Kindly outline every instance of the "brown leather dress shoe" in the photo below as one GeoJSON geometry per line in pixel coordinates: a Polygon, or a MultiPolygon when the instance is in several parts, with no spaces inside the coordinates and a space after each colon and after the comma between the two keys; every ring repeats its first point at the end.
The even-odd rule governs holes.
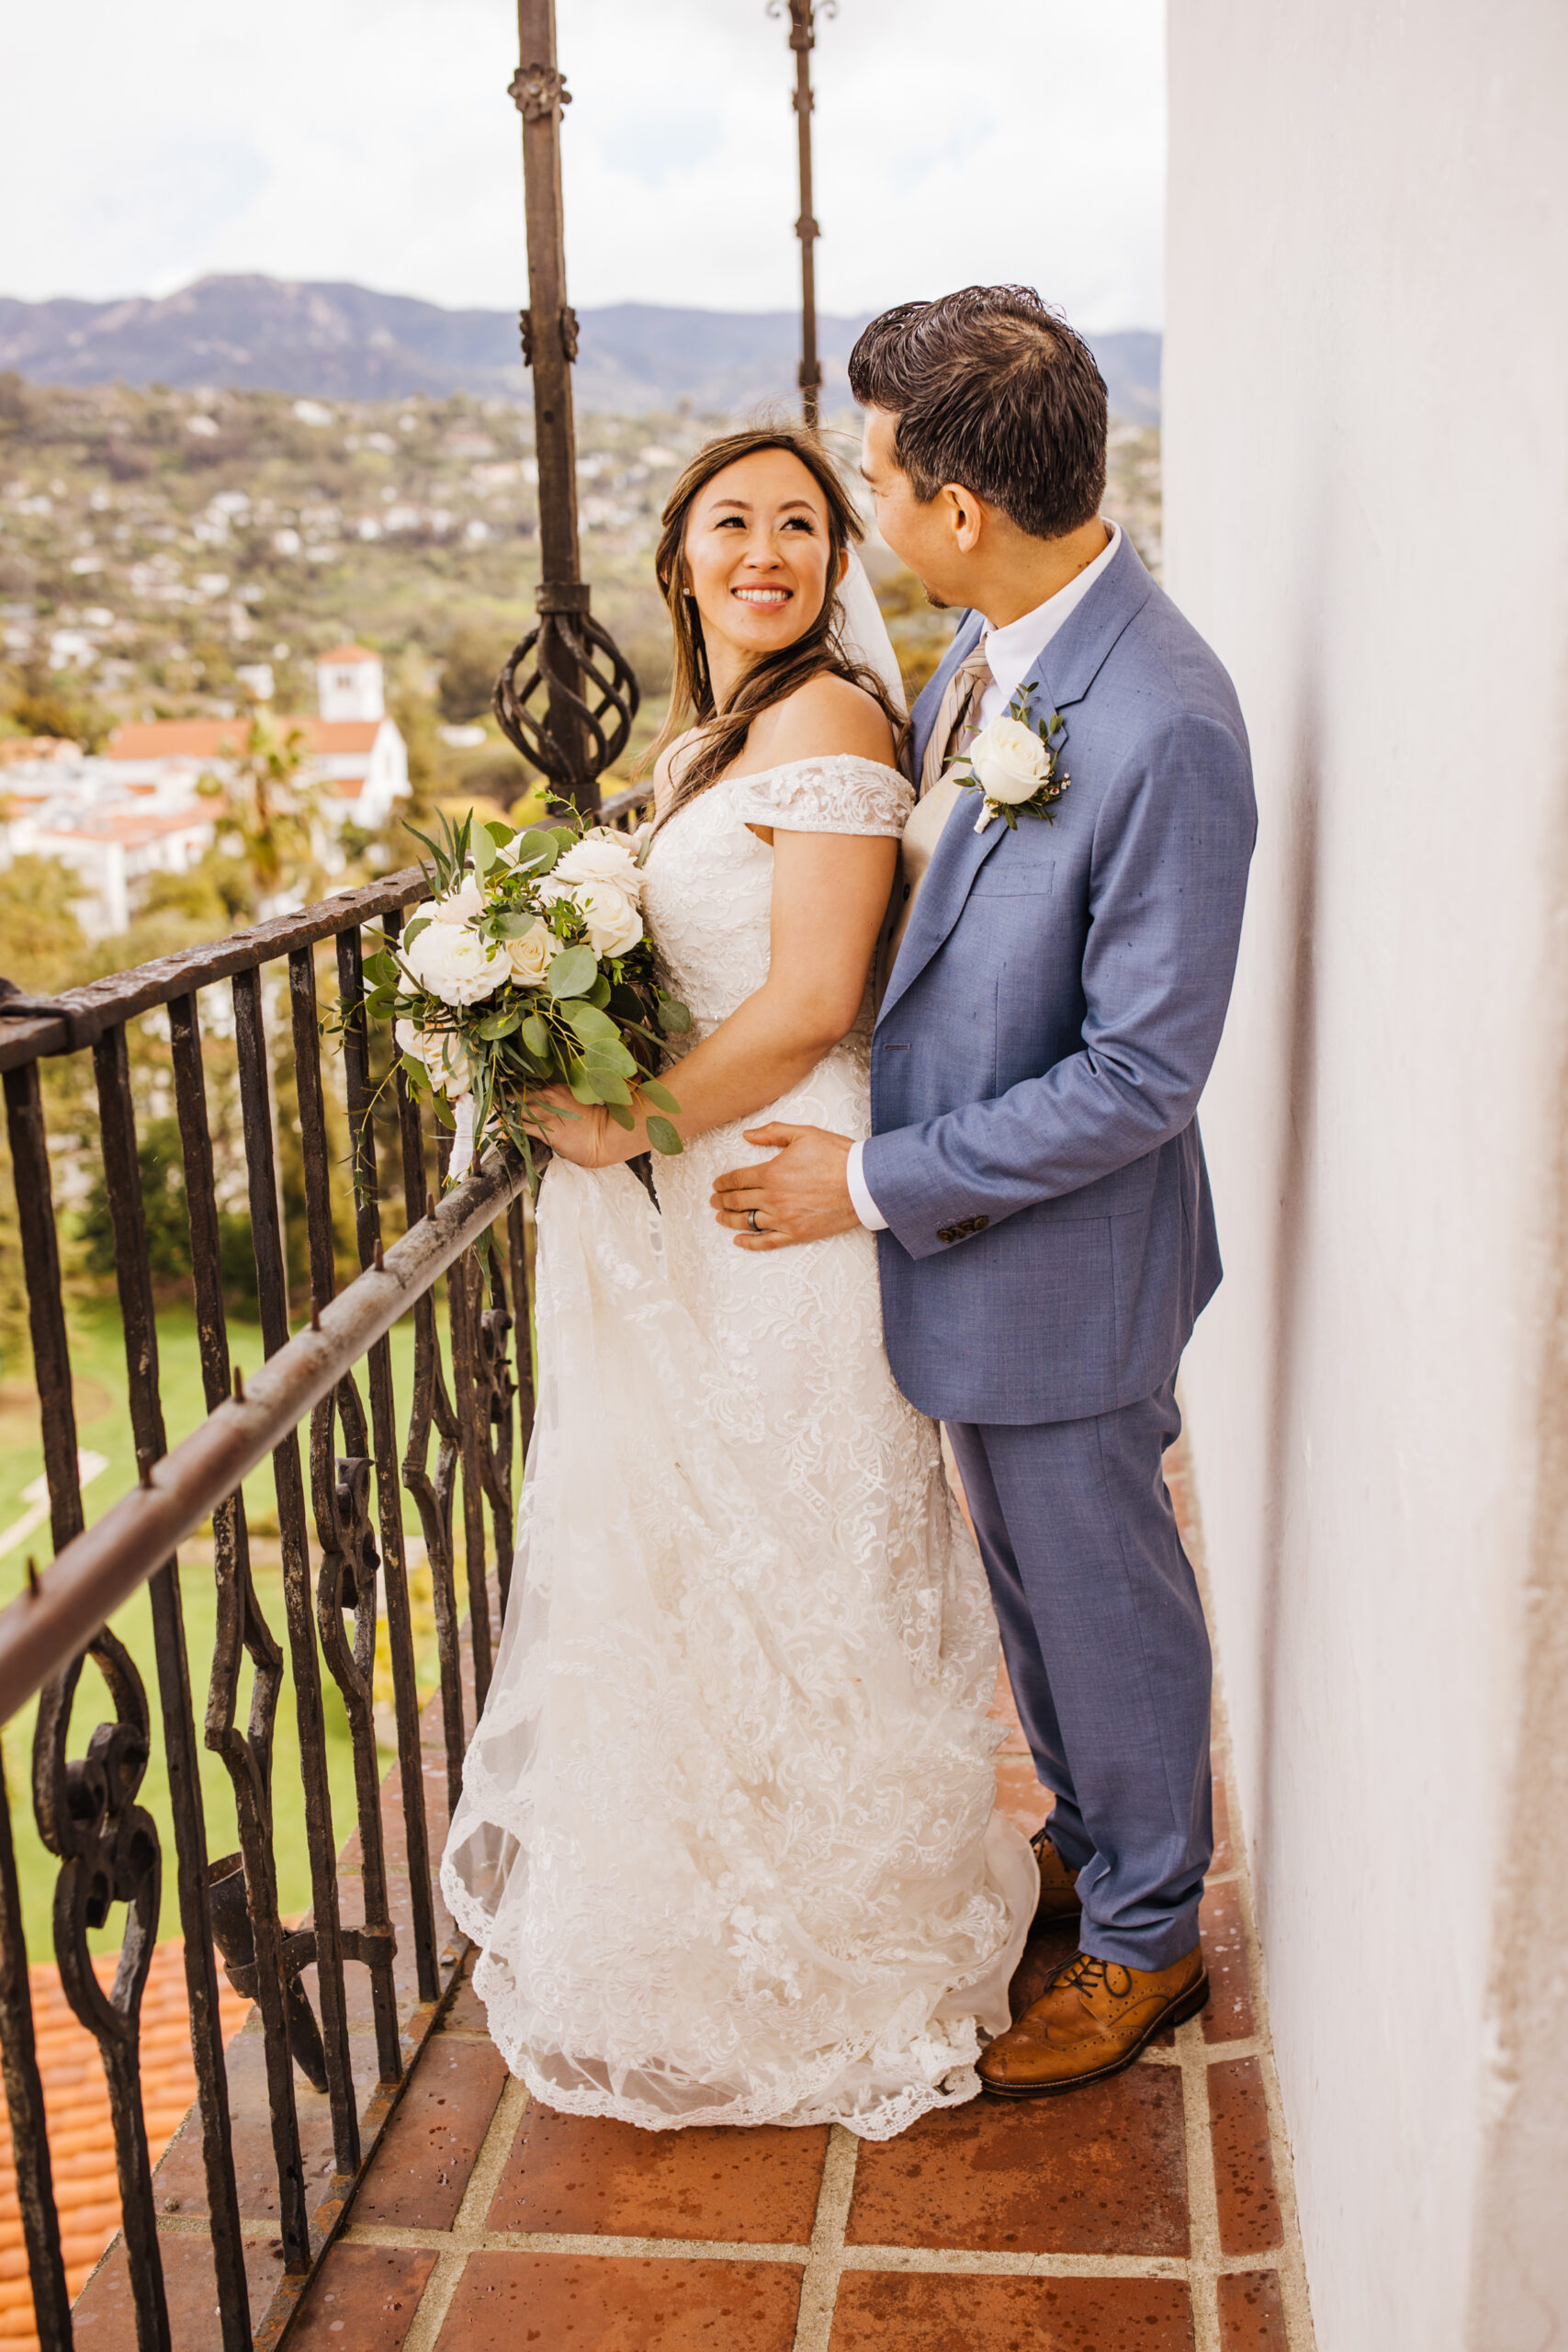
{"type": "Polygon", "coordinates": [[[1081,1915],[1081,1903],[1075,1888],[1078,1872],[1066,1867],[1051,1843],[1047,1827],[1043,1827],[1030,1839],[1039,1866],[1040,1892],[1032,1924],[1037,1925],[1076,1919],[1081,1915]]]}
{"type": "Polygon", "coordinates": [[[1010,2030],[990,2042],[976,2064],[986,2092],[1012,2098],[1056,2095],[1104,2079],[1131,2064],[1156,2033],[1197,2015],[1207,2002],[1209,1988],[1201,1949],[1197,1948],[1166,1970],[1143,1971],[1080,1953],[1056,1972],[1043,1994],[1010,2030]]]}

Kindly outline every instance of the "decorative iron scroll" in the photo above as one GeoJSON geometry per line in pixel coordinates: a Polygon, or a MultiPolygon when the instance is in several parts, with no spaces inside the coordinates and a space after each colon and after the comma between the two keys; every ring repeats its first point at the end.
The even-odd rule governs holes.
{"type": "Polygon", "coordinates": [[[323,1657],[343,1696],[353,1747],[361,1842],[362,1924],[342,1929],[344,1953],[365,1964],[369,1973],[381,2080],[395,2084],[401,2076],[401,2062],[393,1964],[397,1944],[389,1916],[378,1793],[379,1777],[373,1695],[379,1557],[371,1519],[369,1455],[366,1415],[351,1375],[316,1407],[311,1414],[310,1453],[313,1510],[321,1558],[317,1585],[317,1617],[323,1657]],[[349,1453],[339,1456],[333,1448],[333,1420],[340,1420],[349,1453]],[[344,1614],[352,1613],[352,1640],[344,1634],[344,1614]]]}
{"type": "Polygon", "coordinates": [[[493,690],[492,707],[498,722],[513,747],[563,793],[603,774],[624,752],[641,697],[635,673],[605,629],[586,610],[588,590],[574,583],[544,583],[538,593],[540,620],[508,658],[493,690]],[[573,609],[562,591],[574,589],[582,603],[573,609]],[[530,707],[542,693],[547,707],[530,707]],[[582,743],[582,752],[574,753],[572,737],[582,743]]]}
{"type": "Polygon", "coordinates": [[[108,2090],[119,2192],[141,2352],[168,2342],[168,2321],[140,2083],[140,2008],[157,1929],[161,1887],[161,1851],[154,1818],[135,1802],[151,1754],[149,1711],[141,1675],[118,1636],[105,1627],[82,1657],[40,1692],[33,1756],[35,1818],[45,1846],[62,1860],[54,1894],[54,1944],[62,1989],[74,2014],[97,2042],[108,2090]],[[69,1760],[65,1753],[75,1695],[85,1657],[91,1657],[103,1675],[116,1715],[93,1730],[85,1758],[69,1760]],[[104,1928],[116,1903],[128,1906],[116,1976],[107,1991],[96,1977],[87,1942],[88,1931],[104,1928]]]}

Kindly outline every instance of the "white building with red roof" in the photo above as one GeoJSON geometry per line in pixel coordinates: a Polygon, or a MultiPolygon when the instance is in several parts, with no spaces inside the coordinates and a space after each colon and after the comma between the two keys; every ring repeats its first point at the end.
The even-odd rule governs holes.
{"type": "MultiPolygon", "coordinates": [[[[244,756],[255,712],[243,716],[127,723],[115,729],[102,756],[88,758],[69,745],[67,760],[29,744],[33,756],[7,764],[0,788],[0,865],[28,854],[58,859],[82,878],[84,921],[101,936],[128,928],[137,883],[153,872],[183,872],[199,860],[215,840],[221,802],[202,783],[225,784],[244,756]]],[[[332,865],[331,839],[348,822],[366,833],[378,830],[409,791],[406,745],[394,721],[385,714],[383,662],[370,650],[348,644],[325,654],[316,665],[320,716],[269,715],[269,727],[279,738],[299,738],[302,779],[316,787],[316,807],[329,837],[322,852],[332,865]]]]}
{"type": "MultiPolygon", "coordinates": [[[[319,717],[276,714],[269,722],[279,737],[300,736],[306,779],[321,786],[321,813],[330,825],[350,820],[364,831],[375,831],[387,821],[396,801],[409,793],[406,745],[395,722],[385,713],[383,664],[379,656],[362,647],[345,644],[321,657],[316,665],[319,717]]],[[[163,797],[175,789],[194,795],[197,781],[205,775],[221,780],[244,752],[251,721],[237,718],[230,719],[164,720],[121,725],[109,739],[105,761],[127,787],[152,786],[163,797]]]]}

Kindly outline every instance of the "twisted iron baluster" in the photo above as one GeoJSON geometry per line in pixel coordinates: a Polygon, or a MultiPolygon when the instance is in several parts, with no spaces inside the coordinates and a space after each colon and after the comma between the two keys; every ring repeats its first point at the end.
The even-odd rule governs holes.
{"type": "Polygon", "coordinates": [[[476,1422],[480,1442],[480,1476],[492,1517],[501,1609],[503,1619],[509,1596],[513,1541],[512,1481],[514,1428],[512,1406],[515,1389],[510,1360],[510,1340],[514,1322],[508,1303],[498,1237],[493,1228],[489,1261],[490,1306],[479,1309],[476,1327],[475,1377],[476,1422]]]}
{"type": "MultiPolygon", "coordinates": [[[[400,1475],[418,1509],[431,1572],[437,1639],[449,1816],[459,1798],[465,1745],[460,1642],[454,1572],[454,1509],[460,1445],[458,1424],[444,1375],[434,1297],[428,1290],[414,1302],[414,1368],[407,1436],[400,1475]],[[439,1441],[434,1472],[428,1465],[432,1428],[439,1441]]],[[[420,1113],[410,1094],[400,1060],[393,1072],[399,1118],[405,1214],[412,1227],[427,1199],[427,1175],[420,1113]]],[[[401,922],[389,918],[385,926],[389,938],[398,938],[401,922]]]]}
{"type": "MultiPolygon", "coordinates": [[[[396,1720],[399,1766],[417,1979],[421,1999],[434,2001],[439,1995],[439,1976],[424,1798],[415,1657],[402,1531],[402,1500],[396,1455],[396,1425],[389,1339],[382,1339],[368,1352],[368,1377],[377,1466],[377,1491],[396,1720]]],[[[379,1193],[364,1000],[362,936],[357,926],[339,935],[337,949],[341,1000],[344,1010],[344,1053],[345,1090],[353,1148],[356,1235],[361,1269],[378,1262],[381,1253],[379,1193]]]]}
{"type": "MultiPolygon", "coordinates": [[[[86,1650],[104,1672],[116,1718],[96,1727],[85,1759],[68,1762],[65,1747],[82,1657],[39,1693],[33,1747],[33,1808],[42,1842],[62,1862],[54,1894],[54,1949],[67,2001],[97,2044],[108,2087],[124,2233],[136,2306],[139,2352],[167,2352],[169,2329],[140,2086],[140,2005],[158,1917],[162,1861],[155,1824],[134,1801],[150,1753],[148,1713],[141,1679],[118,1639],[107,1626],[86,1650]],[[106,1996],[94,1973],[85,1940],[88,1928],[102,1927],[116,1901],[127,1904],[128,1917],[114,1987],[106,1996]]],[[[37,1064],[5,1073],[5,1092],[55,1553],[84,1527],[78,1468],[76,1424],[46,1132],[37,1064]]],[[[35,2213],[35,2233],[44,2240],[43,2309],[48,2314],[54,2288],[49,2221],[35,2213]]],[[[35,2188],[46,2178],[36,2148],[31,2160],[35,2188]]]]}
{"type": "MultiPolygon", "coordinates": [[[[371,1464],[366,1413],[353,1375],[346,1375],[310,1414],[310,1452],[312,1506],[321,1558],[317,1579],[317,1624],[326,1662],[343,1696],[351,1736],[361,1849],[362,1924],[343,1933],[344,1952],[365,1964],[369,1974],[380,2079],[396,2084],[402,2071],[393,1968],[396,1942],[389,1910],[373,1701],[378,1554],[368,1511],[371,1464]],[[340,1456],[334,1443],[334,1429],[341,1422],[345,1445],[340,1456]],[[344,1635],[344,1611],[353,1612],[353,1643],[344,1635]]],[[[307,947],[289,955],[289,973],[312,1296],[321,1306],[335,1293],[335,1274],[325,1106],[322,1086],[313,952],[307,947]]]]}
{"type": "MultiPolygon", "coordinates": [[[[150,1580],[150,1592],[175,1850],[185,1968],[220,2329],[225,2352],[248,2352],[252,2338],[208,1888],[206,1833],[177,1561],[173,1556],[150,1580]]],[[[124,1335],[130,1411],[139,1463],[144,1476],[167,1449],[160,1391],[158,1341],[125,1027],[117,1023],[93,1047],[106,1182],[113,1230],[117,1286],[124,1335]]]]}
{"type": "MultiPolygon", "coordinates": [[[[321,2054],[332,2114],[335,2171],[350,2177],[359,2169],[361,2145],[348,2031],[336,1852],[299,1435],[293,1432],[273,1453],[286,1615],[295,1686],[296,1717],[311,1875],[313,1943],[321,2015],[321,2054]]],[[[281,1223],[272,1140],[271,1093],[260,969],[252,968],[232,978],[236,1051],[245,1141],[253,1243],[265,1351],[271,1358],[290,1338],[281,1223]]]]}
{"type": "MultiPolygon", "coordinates": [[[[222,1758],[233,1790],[244,1873],[249,1934],[223,1951],[227,1972],[237,1989],[254,1993],[263,2025],[275,2162],[277,2167],[286,2269],[303,2272],[310,2267],[309,2229],[291,2056],[319,2078],[320,2047],[290,2041],[286,1979],[305,1964],[309,1947],[287,1938],[278,1915],[271,1803],[272,1741],[282,1678],[282,1653],[263,1615],[253,1584],[243,1494],[236,1491],[212,1512],[217,1624],[205,1725],[206,1744],[222,1758]],[[254,1667],[251,1708],[244,1731],[237,1724],[240,1679],[246,1657],[254,1667]]],[[[193,1281],[205,1395],[209,1412],[230,1394],[231,1370],[222,1295],[217,1204],[197,1008],[194,994],[172,1000],[168,1012],[192,1250],[193,1281]]],[[[229,1916],[220,1908],[215,1926],[222,1929],[229,1916]]]]}

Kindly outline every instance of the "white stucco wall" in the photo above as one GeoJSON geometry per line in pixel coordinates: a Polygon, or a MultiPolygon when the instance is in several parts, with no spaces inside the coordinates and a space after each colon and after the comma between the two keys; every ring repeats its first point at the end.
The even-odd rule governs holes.
{"type": "Polygon", "coordinates": [[[1187,1393],[1321,2352],[1525,2352],[1568,2340],[1568,1973],[1563,1558],[1562,1142],[1568,1123],[1568,12],[1562,0],[1180,0],[1170,11],[1170,237],[1165,413],[1167,585],[1233,670],[1254,741],[1262,823],[1235,1007],[1202,1114],[1228,1276],[1188,1356],[1187,1393]]]}

